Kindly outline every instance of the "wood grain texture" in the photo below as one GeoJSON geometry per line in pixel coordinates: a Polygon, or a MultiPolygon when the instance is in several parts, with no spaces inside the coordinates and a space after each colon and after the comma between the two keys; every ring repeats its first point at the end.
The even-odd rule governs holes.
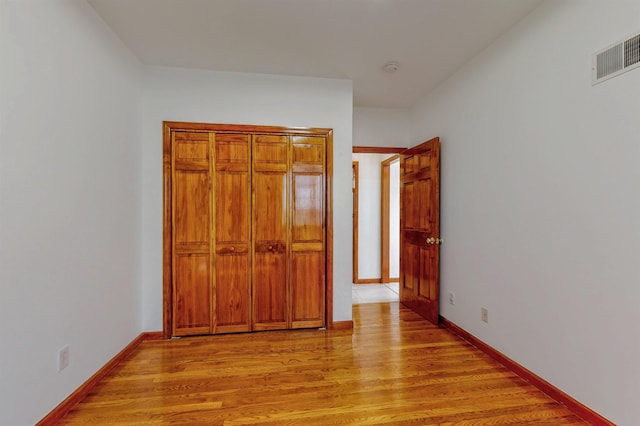
{"type": "Polygon", "coordinates": [[[143,332],[138,336],[122,350],[63,401],[42,419],[37,424],[37,426],[49,426],[54,425],[70,411],[92,391],[112,370],[121,363],[144,341],[154,341],[161,340],[163,336],[162,332],[143,332]]]}
{"type": "Polygon", "coordinates": [[[333,326],[333,130],[327,131],[325,142],[326,146],[325,171],[325,221],[326,225],[325,244],[325,322],[326,328],[331,329],[333,326]]]}
{"type": "Polygon", "coordinates": [[[332,201],[333,145],[331,129],[172,122],[164,122],[163,161],[164,196],[163,311],[163,337],[271,329],[319,327],[327,326],[333,319],[333,264],[332,201]]]}
{"type": "Polygon", "coordinates": [[[400,265],[400,301],[437,325],[439,317],[439,245],[429,242],[430,239],[439,238],[440,195],[440,138],[434,138],[401,153],[400,170],[400,265]]]}
{"type": "Polygon", "coordinates": [[[392,161],[398,158],[398,156],[394,156],[381,162],[381,208],[380,212],[381,228],[381,232],[380,236],[381,240],[380,260],[381,270],[381,282],[385,283],[389,282],[390,256],[390,193],[391,189],[390,182],[390,166],[392,161]]]}
{"type": "Polygon", "coordinates": [[[195,130],[211,132],[246,133],[257,133],[266,134],[270,133],[279,134],[288,133],[286,134],[309,135],[327,135],[332,132],[332,129],[322,128],[284,126],[253,125],[237,124],[204,123],[189,122],[163,121],[164,127],[174,131],[185,130],[195,130]]]}
{"type": "Polygon", "coordinates": [[[172,183],[172,136],[171,127],[166,121],[163,125],[163,337],[166,339],[170,338],[173,330],[173,287],[172,283],[173,271],[172,264],[173,254],[172,233],[173,235],[172,222],[172,213],[173,209],[172,196],[173,192],[172,183]]]}
{"type": "Polygon", "coordinates": [[[355,283],[353,284],[379,284],[383,282],[381,278],[365,278],[361,279],[359,278],[353,282],[355,283]]]}
{"type": "Polygon", "coordinates": [[[474,336],[454,323],[441,316],[440,321],[441,325],[454,333],[485,353],[495,360],[503,365],[531,384],[535,386],[555,400],[563,404],[579,416],[588,421],[591,425],[615,426],[615,424],[592,410],[540,377],[474,336]]]}
{"type": "Polygon", "coordinates": [[[353,229],[352,238],[352,279],[353,283],[357,283],[359,279],[358,276],[359,264],[358,266],[359,250],[358,244],[359,240],[359,161],[352,161],[352,201],[353,205],[352,210],[352,225],[353,229]]]}
{"type": "Polygon", "coordinates": [[[172,185],[172,250],[173,254],[172,265],[173,327],[172,336],[208,333],[211,329],[212,311],[211,303],[212,299],[211,278],[212,271],[211,232],[212,216],[211,175],[212,167],[210,149],[210,134],[205,132],[181,131],[172,133],[172,171],[171,175],[172,185]]]}
{"type": "Polygon", "coordinates": [[[315,250],[311,251],[292,251],[290,266],[291,274],[290,278],[291,282],[291,328],[302,328],[321,327],[325,326],[324,319],[325,304],[324,297],[325,293],[324,254],[324,250],[315,250]]]}
{"type": "Polygon", "coordinates": [[[353,320],[349,320],[345,321],[336,321],[332,323],[331,324],[331,325],[327,327],[327,329],[334,330],[353,330],[354,326],[354,324],[353,320]]]}
{"type": "Polygon", "coordinates": [[[352,147],[352,153],[363,153],[386,154],[395,154],[400,153],[407,148],[385,147],[374,147],[356,146],[352,147]]]}
{"type": "Polygon", "coordinates": [[[290,299],[288,266],[290,243],[289,235],[290,219],[289,208],[290,204],[289,187],[290,183],[289,168],[289,137],[282,135],[253,135],[252,152],[252,227],[253,249],[252,282],[252,330],[274,330],[290,328],[290,313],[288,308],[290,299]]]}
{"type": "Polygon", "coordinates": [[[214,318],[211,333],[243,332],[251,331],[251,188],[250,168],[251,162],[250,135],[245,134],[226,134],[216,133],[213,139],[214,170],[215,182],[213,199],[215,247],[214,253],[213,296],[214,318]]]}
{"type": "Polygon", "coordinates": [[[351,424],[487,425],[510,424],[587,425],[583,420],[502,365],[447,330],[434,325],[398,303],[358,305],[354,307],[354,330],[294,330],[271,333],[237,334],[195,337],[142,343],[58,423],[63,425],[172,424],[243,425],[252,424],[301,424],[308,425],[351,424]]]}
{"type": "Polygon", "coordinates": [[[325,164],[326,142],[324,137],[309,137],[293,136],[291,143],[291,169],[290,242],[290,328],[325,327],[325,248],[326,199],[325,194],[325,164]]]}
{"type": "Polygon", "coordinates": [[[211,291],[210,282],[209,253],[191,254],[176,255],[174,262],[175,279],[174,294],[174,335],[205,334],[209,332],[211,320],[211,310],[210,305],[211,291]]]}

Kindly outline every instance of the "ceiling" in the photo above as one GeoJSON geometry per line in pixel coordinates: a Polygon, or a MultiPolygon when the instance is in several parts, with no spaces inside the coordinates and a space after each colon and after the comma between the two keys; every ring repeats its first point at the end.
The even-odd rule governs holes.
{"type": "Polygon", "coordinates": [[[353,81],[355,107],[409,108],[537,6],[542,0],[116,0],[88,0],[112,29],[144,64],[226,71],[348,79],[353,81]],[[389,61],[396,61],[400,68],[394,73],[384,72],[383,65],[389,61]]]}

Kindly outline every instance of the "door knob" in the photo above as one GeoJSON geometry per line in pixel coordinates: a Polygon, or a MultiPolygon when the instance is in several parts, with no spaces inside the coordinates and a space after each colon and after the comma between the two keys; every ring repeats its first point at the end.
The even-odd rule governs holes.
{"type": "Polygon", "coordinates": [[[444,241],[443,239],[439,238],[430,237],[426,239],[426,243],[429,244],[435,244],[439,245],[443,243],[444,241]]]}
{"type": "Polygon", "coordinates": [[[268,248],[269,250],[273,250],[273,246],[271,245],[269,245],[268,248]]]}

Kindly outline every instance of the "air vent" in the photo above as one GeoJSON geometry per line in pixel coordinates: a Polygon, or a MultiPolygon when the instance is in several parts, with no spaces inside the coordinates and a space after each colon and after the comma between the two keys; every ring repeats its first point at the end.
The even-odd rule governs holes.
{"type": "Polygon", "coordinates": [[[596,84],[629,71],[640,66],[640,34],[620,42],[600,51],[593,55],[592,82],[596,84]]]}

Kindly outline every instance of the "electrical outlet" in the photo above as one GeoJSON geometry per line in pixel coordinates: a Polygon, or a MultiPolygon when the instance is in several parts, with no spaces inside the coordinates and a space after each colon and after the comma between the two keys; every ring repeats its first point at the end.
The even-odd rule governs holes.
{"type": "Polygon", "coordinates": [[[481,318],[483,322],[488,323],[488,309],[486,308],[481,308],[481,318]]]}
{"type": "Polygon", "coordinates": [[[449,304],[451,305],[455,305],[455,296],[453,292],[449,292],[449,304]]]}
{"type": "Polygon", "coordinates": [[[69,347],[70,346],[66,345],[61,349],[59,350],[58,355],[58,372],[59,372],[65,369],[69,364],[69,347]]]}

